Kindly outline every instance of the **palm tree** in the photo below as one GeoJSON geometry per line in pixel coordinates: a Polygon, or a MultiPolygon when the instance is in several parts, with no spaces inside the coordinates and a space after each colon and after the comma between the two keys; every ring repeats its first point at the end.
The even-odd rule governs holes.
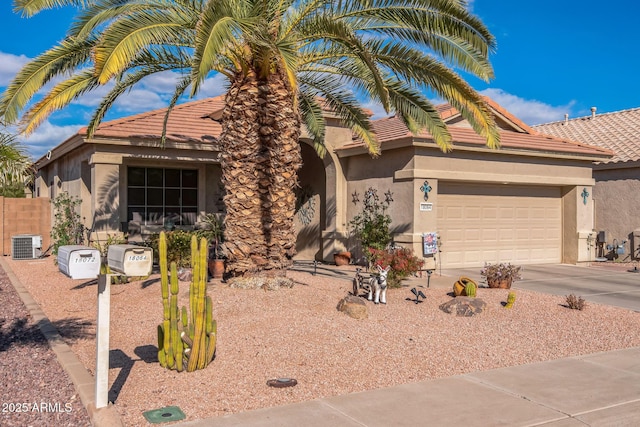
{"type": "Polygon", "coordinates": [[[10,197],[25,197],[25,188],[32,184],[34,176],[31,159],[26,153],[24,146],[20,143],[15,135],[4,131],[0,131],[0,195],[10,197]]]}
{"type": "Polygon", "coordinates": [[[359,100],[375,100],[402,119],[413,133],[426,128],[444,151],[451,149],[450,135],[438,113],[425,94],[429,90],[457,108],[491,147],[499,146],[499,136],[491,114],[481,97],[465,82],[454,68],[488,81],[494,74],[487,55],[495,46],[495,40],[481,21],[469,12],[465,0],[27,0],[13,0],[17,10],[29,15],[51,6],[76,5],[79,11],[66,39],[25,66],[6,91],[0,105],[0,116],[13,123],[38,90],[55,76],[67,77],[21,116],[23,129],[29,133],[51,113],[87,92],[114,80],[115,86],[98,107],[89,126],[90,135],[116,98],[145,76],[170,69],[181,73],[168,113],[184,94],[197,95],[204,80],[215,72],[225,74],[229,86],[221,119],[222,131],[220,139],[222,179],[226,189],[225,241],[229,259],[228,270],[233,276],[282,275],[295,251],[295,232],[293,222],[297,173],[301,165],[299,138],[303,124],[312,137],[318,154],[324,154],[324,130],[323,109],[333,111],[367,146],[374,157],[381,152],[359,100]]]}

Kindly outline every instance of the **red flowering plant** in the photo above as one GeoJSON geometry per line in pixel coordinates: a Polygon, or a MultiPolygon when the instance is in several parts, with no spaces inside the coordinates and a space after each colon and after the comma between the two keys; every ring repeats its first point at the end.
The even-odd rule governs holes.
{"type": "Polygon", "coordinates": [[[404,248],[388,250],[383,250],[372,248],[368,249],[373,266],[379,265],[384,268],[391,266],[387,279],[388,287],[393,288],[399,288],[401,285],[401,281],[410,275],[416,273],[422,268],[424,261],[415,256],[412,250],[404,248]]]}

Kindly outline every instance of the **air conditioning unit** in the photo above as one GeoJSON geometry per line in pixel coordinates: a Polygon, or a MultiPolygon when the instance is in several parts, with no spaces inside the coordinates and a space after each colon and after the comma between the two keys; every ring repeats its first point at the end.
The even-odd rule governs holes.
{"type": "Polygon", "coordinates": [[[16,235],[12,237],[12,259],[16,260],[35,259],[40,257],[42,249],[42,237],[38,235],[16,235]]]}
{"type": "Polygon", "coordinates": [[[58,247],[58,256],[57,258],[59,270],[68,276],[73,279],[92,279],[97,278],[100,273],[101,259],[101,255],[99,250],[94,248],[78,245],[67,245],[58,247]]]}

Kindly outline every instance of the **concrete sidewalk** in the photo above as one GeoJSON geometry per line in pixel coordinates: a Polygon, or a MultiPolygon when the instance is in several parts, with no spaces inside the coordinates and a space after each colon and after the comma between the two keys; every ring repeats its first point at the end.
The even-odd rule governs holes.
{"type": "Polygon", "coordinates": [[[180,423],[180,427],[278,426],[283,427],[366,426],[370,427],[405,426],[492,426],[546,426],[553,427],[592,426],[640,426],[640,347],[480,372],[323,399],[202,420],[180,423]]]}

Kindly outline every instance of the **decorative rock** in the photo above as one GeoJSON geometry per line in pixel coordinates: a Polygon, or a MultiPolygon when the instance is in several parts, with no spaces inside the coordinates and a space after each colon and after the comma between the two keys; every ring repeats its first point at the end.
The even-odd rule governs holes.
{"type": "Polygon", "coordinates": [[[348,295],[339,302],[337,306],[338,311],[343,312],[353,318],[358,319],[364,319],[368,317],[368,310],[365,301],[361,298],[352,295],[348,295]]]}
{"type": "Polygon", "coordinates": [[[440,305],[440,309],[447,313],[457,315],[455,316],[470,317],[476,314],[481,313],[486,306],[486,302],[479,298],[472,298],[464,296],[460,296],[440,305]]]}

